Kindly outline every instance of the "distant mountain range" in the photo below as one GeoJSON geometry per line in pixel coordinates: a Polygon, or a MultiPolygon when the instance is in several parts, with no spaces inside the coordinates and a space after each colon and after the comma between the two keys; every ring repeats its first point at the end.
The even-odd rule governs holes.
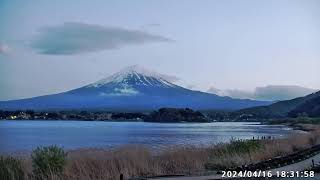
{"type": "Polygon", "coordinates": [[[228,97],[223,97],[213,94],[190,90],[174,84],[167,80],[167,76],[148,70],[138,66],[131,66],[109,77],[83,87],[62,93],[31,98],[19,100],[5,101],[0,102],[0,109],[7,110],[27,109],[40,110],[69,110],[73,109],[100,110],[152,110],[164,107],[181,108],[190,108],[199,110],[206,109],[213,109],[234,110],[251,107],[271,104],[271,102],[265,101],[259,101],[244,99],[235,99],[228,97]]]}
{"type": "Polygon", "coordinates": [[[294,117],[305,114],[306,116],[310,116],[319,117],[320,115],[319,110],[320,112],[320,91],[317,92],[303,97],[302,97],[291,99],[293,100],[280,101],[270,105],[264,106],[255,107],[243,109],[235,112],[237,114],[250,114],[257,118],[270,118],[285,117],[289,116],[294,117]]]}

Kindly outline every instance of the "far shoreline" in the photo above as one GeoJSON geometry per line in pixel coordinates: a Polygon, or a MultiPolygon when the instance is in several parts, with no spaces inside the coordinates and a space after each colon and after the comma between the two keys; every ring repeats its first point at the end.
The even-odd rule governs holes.
{"type": "Polygon", "coordinates": [[[92,120],[74,119],[0,119],[0,123],[2,121],[38,121],[42,122],[51,121],[73,121],[78,122],[76,121],[83,122],[133,122],[150,123],[169,124],[197,124],[216,123],[254,123],[264,125],[285,125],[283,124],[265,124],[264,122],[258,121],[218,121],[200,122],[188,122],[184,121],[174,122],[158,122],[154,121],[154,122],[149,121],[137,120],[132,120],[128,119],[124,120],[92,120]]]}

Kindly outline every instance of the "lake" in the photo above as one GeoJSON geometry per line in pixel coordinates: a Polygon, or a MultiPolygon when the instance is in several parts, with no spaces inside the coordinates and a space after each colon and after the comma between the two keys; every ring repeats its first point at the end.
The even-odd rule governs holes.
{"type": "Polygon", "coordinates": [[[176,145],[207,145],[222,142],[226,142],[233,138],[248,139],[253,137],[270,136],[278,138],[294,133],[292,129],[285,126],[277,125],[262,125],[258,123],[238,122],[191,123],[174,123],[170,124],[158,123],[132,122],[115,122],[93,121],[10,121],[0,121],[0,152],[20,152],[29,151],[39,146],[45,146],[55,144],[64,147],[65,149],[88,148],[92,147],[101,148],[106,148],[132,144],[140,144],[148,146],[152,148],[161,148],[176,145]]]}

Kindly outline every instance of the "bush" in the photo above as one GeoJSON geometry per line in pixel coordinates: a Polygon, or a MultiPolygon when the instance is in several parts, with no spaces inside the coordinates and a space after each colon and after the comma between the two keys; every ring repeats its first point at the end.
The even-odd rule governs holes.
{"type": "Polygon", "coordinates": [[[20,160],[12,157],[5,157],[1,156],[0,159],[0,176],[1,180],[23,180],[24,178],[24,172],[22,168],[22,164],[20,160]]]}
{"type": "Polygon", "coordinates": [[[218,145],[217,151],[218,153],[223,154],[229,155],[230,154],[242,154],[254,152],[258,150],[263,147],[262,141],[256,140],[242,140],[230,139],[232,140],[228,143],[224,143],[219,146],[218,145]]]}
{"type": "Polygon", "coordinates": [[[56,146],[51,146],[47,147],[39,147],[32,152],[31,157],[32,158],[33,174],[36,179],[46,179],[54,177],[61,177],[64,169],[64,167],[66,164],[66,158],[67,154],[65,153],[63,149],[56,146]]]}
{"type": "Polygon", "coordinates": [[[261,141],[257,140],[238,140],[232,139],[230,143],[226,145],[226,149],[230,152],[243,154],[241,153],[244,153],[253,152],[262,148],[262,144],[261,141]]]}
{"type": "Polygon", "coordinates": [[[225,143],[219,144],[214,148],[211,150],[209,160],[205,165],[205,168],[211,170],[222,170],[231,167],[235,167],[239,165],[240,164],[245,164],[251,161],[255,158],[251,156],[253,155],[253,154],[263,149],[264,146],[263,141],[259,140],[241,140],[231,139],[230,143],[225,143]]]}

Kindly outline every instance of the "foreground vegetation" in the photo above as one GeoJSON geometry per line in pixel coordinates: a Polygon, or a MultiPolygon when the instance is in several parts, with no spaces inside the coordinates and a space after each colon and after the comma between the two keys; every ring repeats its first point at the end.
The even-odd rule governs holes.
{"type": "Polygon", "coordinates": [[[69,179],[86,180],[109,179],[118,179],[121,173],[126,177],[141,177],[173,174],[200,175],[209,170],[219,170],[254,163],[272,158],[278,156],[286,155],[302,149],[308,148],[316,144],[320,143],[320,130],[315,130],[309,133],[294,135],[284,139],[271,139],[265,138],[258,140],[231,140],[231,142],[218,144],[207,147],[175,147],[155,152],[145,147],[139,146],[126,146],[114,149],[87,149],[75,150],[65,153],[62,149],[55,146],[38,148],[29,155],[21,156],[2,156],[0,159],[0,177],[5,180],[18,179],[48,179],[52,180],[69,179]]]}

